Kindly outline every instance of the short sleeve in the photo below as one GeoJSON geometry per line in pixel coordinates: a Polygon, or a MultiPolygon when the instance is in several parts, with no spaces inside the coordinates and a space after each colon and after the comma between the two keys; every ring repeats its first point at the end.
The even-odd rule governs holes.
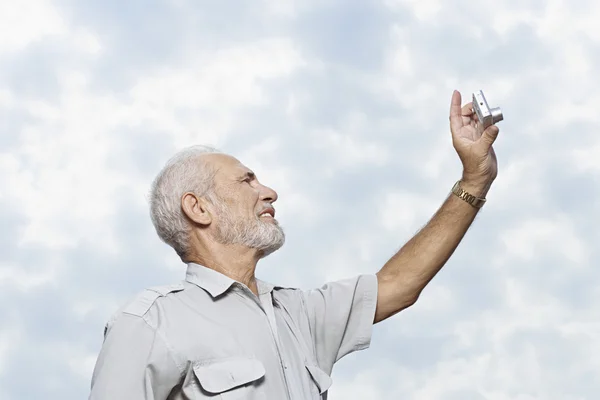
{"type": "Polygon", "coordinates": [[[92,379],[90,400],[136,399],[145,400],[165,400],[180,379],[180,372],[162,337],[141,317],[123,313],[119,317],[106,332],[104,342],[96,363],[92,379]]]}
{"type": "Polygon", "coordinates": [[[319,366],[330,374],[334,364],[347,354],[367,348],[370,344],[377,301],[377,279],[375,275],[361,275],[354,278],[328,283],[318,289],[309,290],[304,292],[304,298],[307,310],[312,338],[319,366]]]}

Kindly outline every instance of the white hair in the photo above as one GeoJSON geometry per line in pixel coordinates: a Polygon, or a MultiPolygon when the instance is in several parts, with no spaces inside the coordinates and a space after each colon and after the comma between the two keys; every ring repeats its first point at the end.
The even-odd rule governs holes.
{"type": "Polygon", "coordinates": [[[213,147],[197,145],[186,148],[174,155],[166,164],[152,183],[150,194],[150,215],[158,236],[175,250],[181,258],[189,251],[190,231],[190,225],[181,207],[181,200],[184,193],[191,192],[199,196],[206,196],[210,198],[214,187],[214,169],[200,159],[205,155],[213,153],[222,153],[213,147]]]}

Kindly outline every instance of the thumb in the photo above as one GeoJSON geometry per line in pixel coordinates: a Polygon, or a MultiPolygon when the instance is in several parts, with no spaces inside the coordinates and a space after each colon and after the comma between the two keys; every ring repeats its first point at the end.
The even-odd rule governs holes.
{"type": "Polygon", "coordinates": [[[480,139],[483,144],[484,144],[486,148],[490,148],[495,141],[497,137],[499,132],[499,128],[495,125],[490,126],[484,130],[480,139]]]}

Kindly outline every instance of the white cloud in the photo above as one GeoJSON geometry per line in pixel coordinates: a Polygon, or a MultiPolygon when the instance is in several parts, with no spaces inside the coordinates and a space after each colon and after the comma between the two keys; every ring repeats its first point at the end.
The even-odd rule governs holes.
{"type": "Polygon", "coordinates": [[[6,362],[7,355],[10,351],[12,349],[20,344],[20,339],[21,335],[18,328],[12,327],[8,327],[0,331],[0,374],[4,372],[9,367],[6,362]]]}
{"type": "Polygon", "coordinates": [[[50,384],[57,398],[85,398],[105,318],[143,286],[182,276],[182,266],[170,249],[158,242],[147,216],[146,194],[150,180],[175,149],[199,142],[230,150],[280,194],[276,209],[290,239],[283,250],[265,260],[265,275],[301,286],[375,271],[435,213],[460,173],[460,163],[451,146],[447,117],[452,89],[460,89],[465,103],[473,90],[484,89],[489,100],[506,112],[496,147],[501,169],[485,206],[460,248],[414,306],[378,327],[370,350],[344,360],[335,374],[330,399],[588,399],[600,390],[595,380],[600,362],[589,355],[600,350],[598,317],[594,306],[600,298],[595,267],[598,209],[594,204],[600,144],[596,131],[600,101],[595,73],[600,7],[591,1],[514,2],[486,3],[390,0],[353,7],[343,2],[262,1],[249,14],[237,15],[219,5],[180,0],[162,4],[165,30],[164,44],[135,37],[149,27],[164,32],[151,8],[128,16],[120,5],[77,3],[29,0],[0,4],[2,72],[0,82],[0,222],[4,227],[0,250],[0,281],[5,309],[17,317],[0,328],[0,382],[2,398],[39,398],[50,384]],[[27,353],[37,345],[38,364],[55,366],[40,388],[19,386],[17,374],[32,368],[27,353]],[[225,14],[231,17],[227,26],[218,23],[225,14]],[[189,15],[201,13],[205,25],[189,15]],[[367,58],[358,53],[366,48],[373,51],[367,58]]]}
{"type": "Polygon", "coordinates": [[[571,166],[575,169],[579,170],[580,172],[590,170],[594,172],[600,171],[600,143],[590,146],[576,148],[571,150],[570,158],[571,166]]]}
{"type": "MultiPolygon", "coordinates": [[[[347,130],[343,129],[338,130],[332,129],[320,129],[313,131],[311,140],[314,144],[315,148],[323,152],[325,157],[332,157],[335,161],[334,166],[340,169],[351,167],[357,168],[365,164],[371,164],[379,166],[386,164],[389,158],[389,153],[383,143],[375,143],[366,139],[357,138],[353,133],[351,129],[347,130]]],[[[327,173],[330,177],[336,170],[328,169],[327,173]]]]}
{"type": "Polygon", "coordinates": [[[590,253],[584,241],[577,234],[572,224],[566,216],[551,217],[547,216],[543,218],[533,218],[520,222],[516,227],[512,227],[499,235],[505,247],[506,251],[505,255],[520,258],[526,261],[530,261],[534,259],[540,254],[552,255],[558,258],[562,258],[572,266],[580,266],[586,264],[589,259],[590,253]]]}
{"type": "Polygon", "coordinates": [[[46,269],[37,273],[33,273],[29,271],[21,271],[18,265],[5,264],[5,265],[0,264],[0,287],[15,289],[15,288],[21,291],[30,291],[47,285],[56,284],[57,267],[55,266],[48,265],[46,269]]]}
{"type": "Polygon", "coordinates": [[[180,147],[203,139],[211,143],[218,144],[226,139],[228,131],[235,125],[236,113],[244,106],[259,106],[270,102],[260,82],[270,79],[285,78],[303,65],[302,57],[291,41],[284,38],[273,38],[220,50],[215,53],[201,54],[191,60],[184,66],[176,65],[158,70],[139,79],[132,89],[131,123],[142,122],[167,131],[175,137],[175,143],[180,147]],[[183,119],[178,110],[185,111],[183,119]]]}
{"type": "Polygon", "coordinates": [[[439,199],[433,199],[425,195],[412,192],[401,192],[397,193],[391,192],[386,194],[383,199],[379,217],[381,226],[391,232],[397,233],[401,232],[404,237],[410,234],[416,233],[427,221],[442,203],[439,199]]]}
{"type": "Polygon", "coordinates": [[[398,9],[399,11],[403,11],[407,8],[411,11],[419,21],[426,22],[431,22],[439,15],[441,10],[443,9],[442,2],[438,0],[428,0],[424,1],[412,0],[384,0],[385,5],[393,9],[398,9]]]}
{"type": "Polygon", "coordinates": [[[0,25],[2,29],[0,32],[0,54],[7,52],[13,52],[19,50],[36,41],[46,36],[64,35],[67,31],[67,27],[61,15],[51,1],[41,0],[25,0],[16,2],[4,1],[0,3],[0,25]]]}
{"type": "Polygon", "coordinates": [[[69,358],[68,363],[74,376],[78,376],[80,379],[85,380],[89,379],[93,372],[97,357],[95,354],[86,354],[82,355],[77,355],[69,358]]]}
{"type": "Polygon", "coordinates": [[[82,239],[98,245],[103,245],[107,251],[116,251],[118,244],[112,240],[106,224],[115,213],[115,201],[119,190],[134,182],[108,166],[112,151],[118,148],[120,139],[114,132],[124,126],[138,125],[167,130],[178,148],[196,142],[212,143],[222,141],[235,120],[235,112],[243,106],[256,105],[267,101],[258,81],[286,76],[301,65],[301,59],[287,40],[269,39],[263,42],[219,51],[212,60],[205,55],[192,62],[189,67],[170,69],[141,79],[131,90],[132,102],[108,95],[100,95],[91,91],[85,71],[65,71],[61,80],[61,93],[58,102],[31,100],[20,103],[21,108],[36,118],[37,122],[21,126],[19,160],[27,159],[30,165],[17,167],[18,160],[14,156],[4,155],[12,167],[6,179],[23,188],[15,192],[14,198],[22,207],[30,221],[24,232],[22,243],[43,243],[49,246],[74,246],[82,239]],[[178,116],[180,108],[188,111],[188,118],[178,116]],[[241,67],[242,73],[238,73],[232,66],[241,67]],[[198,113],[193,109],[205,109],[204,113],[198,113]]]}

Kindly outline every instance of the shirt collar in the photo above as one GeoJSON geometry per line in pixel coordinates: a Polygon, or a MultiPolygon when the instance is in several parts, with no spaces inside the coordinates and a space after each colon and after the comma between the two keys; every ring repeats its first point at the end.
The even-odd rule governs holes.
{"type": "Polygon", "coordinates": [[[269,293],[272,292],[275,286],[274,285],[267,282],[261,281],[263,280],[256,279],[257,283],[257,287],[258,289],[259,295],[264,295],[269,293]]]}
{"type": "MultiPolygon", "coordinates": [[[[221,295],[227,291],[236,281],[219,272],[195,263],[188,263],[186,274],[186,281],[196,285],[210,293],[213,298],[221,295]]],[[[274,289],[274,285],[270,284],[256,278],[259,295],[269,294],[274,289]]]]}
{"type": "Polygon", "coordinates": [[[232,285],[236,281],[214,270],[195,263],[189,263],[187,268],[186,277],[186,281],[192,283],[209,292],[213,298],[225,293],[232,285]]]}

